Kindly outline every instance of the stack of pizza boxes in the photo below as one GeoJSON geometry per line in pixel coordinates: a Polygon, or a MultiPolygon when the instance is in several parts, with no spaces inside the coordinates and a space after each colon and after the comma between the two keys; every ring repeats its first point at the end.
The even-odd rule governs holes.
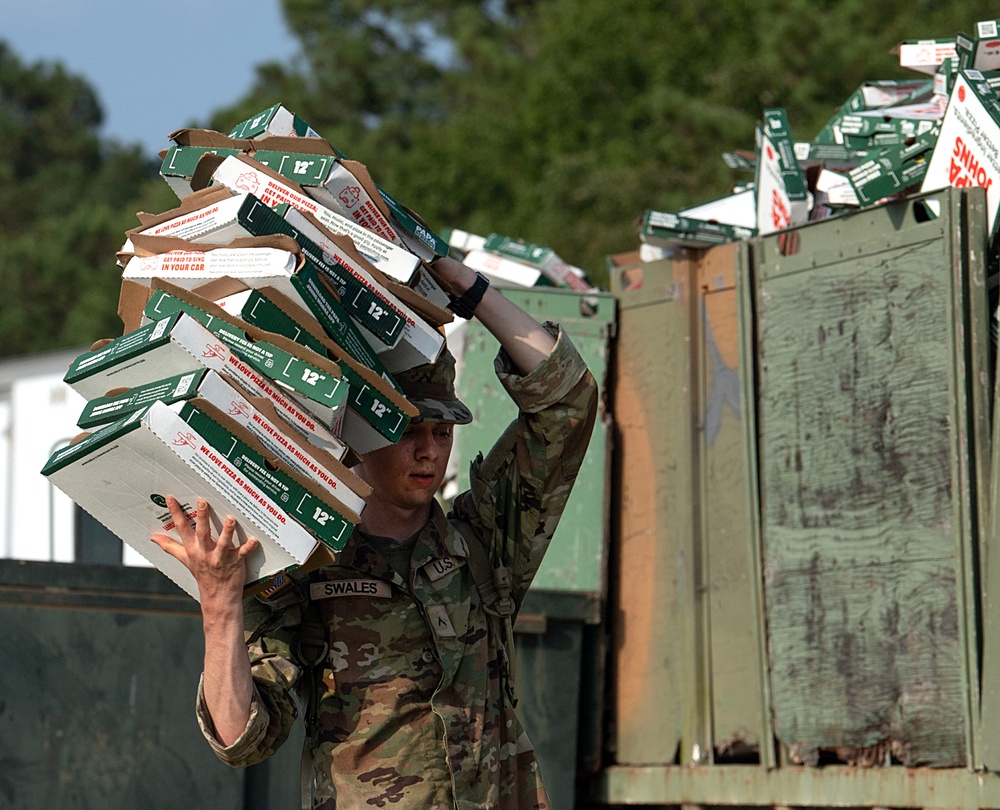
{"type": "Polygon", "coordinates": [[[199,130],[177,130],[162,155],[162,176],[179,197],[176,208],[156,214],[139,213],[117,257],[122,276],[119,310],[125,333],[96,343],[70,365],[64,380],[87,399],[77,440],[52,455],[42,472],[76,502],[197,600],[197,585],[185,567],[148,538],[158,532],[180,539],[166,504],[174,496],[191,518],[198,498],[208,500],[216,533],[226,515],[237,517],[236,543],[256,536],[260,545],[248,558],[248,594],[281,588],[289,570],[317,567],[335,559],[360,518],[370,487],[349,469],[366,453],[398,441],[417,410],[402,394],[392,375],[436,359],[443,348],[448,299],[429,271],[428,262],[449,249],[418,217],[375,184],[366,167],[345,157],[289,111],[277,104],[225,134],[199,130]]]}

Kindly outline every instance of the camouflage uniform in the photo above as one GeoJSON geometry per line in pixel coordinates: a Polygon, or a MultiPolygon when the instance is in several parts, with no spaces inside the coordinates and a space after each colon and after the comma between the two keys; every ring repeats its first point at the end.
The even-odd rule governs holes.
{"type": "MultiPolygon", "coordinates": [[[[246,605],[248,639],[255,628],[266,627],[266,633],[250,645],[255,691],[249,724],[241,738],[225,749],[215,740],[200,689],[197,713],[203,732],[221,760],[235,766],[251,765],[271,755],[285,739],[297,712],[290,693],[305,689],[292,653],[305,614],[319,615],[330,652],[322,667],[313,755],[316,808],[399,807],[444,808],[549,808],[534,752],[516,716],[507,686],[503,638],[484,610],[468,565],[466,540],[434,502],[431,519],[416,537],[408,570],[393,566],[387,542],[355,532],[336,564],[323,569],[301,586],[349,595],[306,601],[287,591],[272,601],[249,600],[246,605]]],[[[453,510],[511,570],[514,598],[519,606],[549,544],[584,456],[597,411],[596,383],[562,329],[546,325],[558,339],[552,354],[527,377],[517,376],[503,350],[495,361],[498,376],[521,412],[485,458],[480,454],[471,466],[471,488],[457,497],[453,510]]]]}

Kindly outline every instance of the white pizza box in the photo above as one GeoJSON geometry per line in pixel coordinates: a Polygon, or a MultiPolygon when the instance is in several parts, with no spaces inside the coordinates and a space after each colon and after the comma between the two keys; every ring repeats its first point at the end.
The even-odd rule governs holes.
{"type": "Polygon", "coordinates": [[[279,573],[305,565],[316,551],[332,560],[329,550],[285,511],[281,504],[264,495],[167,405],[158,402],[55,452],[41,471],[59,489],[195,599],[200,599],[197,584],[187,567],[148,539],[155,533],[167,534],[180,541],[164,497],[175,496],[186,514],[193,516],[198,497],[209,501],[213,534],[220,533],[225,515],[232,515],[237,521],[234,543],[244,544],[250,536],[258,538],[259,547],[247,557],[248,584],[266,582],[279,573]]]}

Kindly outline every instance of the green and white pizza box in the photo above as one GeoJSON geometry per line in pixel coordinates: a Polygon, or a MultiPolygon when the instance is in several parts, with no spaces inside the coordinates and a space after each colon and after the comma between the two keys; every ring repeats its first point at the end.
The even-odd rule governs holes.
{"type": "Polygon", "coordinates": [[[241,153],[255,148],[254,140],[246,139],[235,139],[212,130],[184,128],[171,133],[168,138],[173,142],[170,147],[164,150],[159,171],[161,177],[181,200],[193,192],[192,180],[200,158],[205,154],[211,154],[225,156],[241,153]]]}
{"type": "MultiPolygon", "coordinates": [[[[420,265],[420,257],[405,247],[390,241],[377,232],[357,223],[346,216],[324,206],[322,211],[310,212],[331,233],[350,237],[361,254],[384,274],[403,284],[409,284],[420,265]]],[[[258,152],[255,156],[261,159],[262,153],[258,152]]],[[[290,177],[301,184],[299,178],[290,177]]]]}
{"type": "Polygon", "coordinates": [[[149,299],[143,310],[143,318],[152,321],[179,311],[194,317],[230,348],[263,373],[267,374],[289,392],[289,396],[317,418],[329,430],[338,435],[345,408],[344,403],[348,386],[338,365],[329,359],[283,336],[261,330],[230,314],[210,300],[161,279],[155,279],[149,299]]]}
{"type": "Polygon", "coordinates": [[[922,182],[928,169],[928,161],[938,139],[938,128],[922,134],[911,143],[885,147],[877,156],[862,163],[848,173],[848,179],[861,205],[875,204],[922,182]]]}
{"type": "Polygon", "coordinates": [[[678,216],[691,218],[754,230],[756,223],[756,197],[754,189],[751,187],[734,190],[732,194],[704,202],[681,210],[677,212],[678,216]]]}
{"type": "Polygon", "coordinates": [[[918,80],[882,80],[865,82],[854,91],[838,108],[836,112],[813,140],[818,143],[843,144],[842,133],[860,125],[856,122],[845,125],[843,121],[863,112],[869,112],[895,105],[903,104],[910,101],[922,101],[933,91],[934,79],[920,79],[918,80]]]}
{"type": "MultiPolygon", "coordinates": [[[[439,327],[453,320],[452,314],[412,289],[387,278],[361,255],[349,238],[326,231],[314,217],[290,207],[284,217],[286,222],[321,251],[324,264],[332,270],[339,268],[361,282],[376,299],[367,304],[365,320],[357,319],[364,335],[390,373],[401,371],[419,365],[435,362],[444,347],[444,337],[439,327]],[[388,316],[399,316],[402,320],[400,338],[392,345],[380,340],[369,325],[368,319],[380,320],[388,316]]],[[[336,279],[331,278],[343,303],[350,299],[336,284],[336,279]]],[[[310,250],[303,248],[306,255],[310,256],[310,250]]],[[[360,303],[369,299],[359,299],[360,303]]]]}
{"type": "Polygon", "coordinates": [[[583,271],[565,261],[552,248],[494,233],[489,235],[484,242],[483,250],[539,269],[546,279],[555,286],[567,287],[580,292],[590,292],[594,288],[586,281],[583,271]]]}
{"type": "Polygon", "coordinates": [[[229,136],[235,138],[248,138],[263,139],[273,136],[296,136],[306,138],[321,138],[320,134],[299,116],[282,105],[278,103],[256,114],[250,118],[238,124],[231,129],[229,136]]]}
{"type": "MultiPolygon", "coordinates": [[[[326,248],[326,241],[333,238],[333,234],[292,206],[283,204],[273,209],[266,204],[251,197],[256,203],[240,212],[240,221],[244,228],[256,235],[287,235],[296,241],[307,260],[327,279],[341,303],[360,326],[373,337],[379,346],[394,347],[404,338],[406,314],[399,307],[389,307],[384,304],[390,293],[371,272],[353,273],[352,268],[341,265],[326,248]]],[[[344,237],[352,244],[350,237],[344,237]]]]}
{"type": "Polygon", "coordinates": [[[474,249],[481,249],[485,243],[486,238],[478,234],[471,233],[461,229],[453,228],[442,229],[442,234],[448,243],[449,247],[463,254],[474,249]]]}
{"type": "Polygon", "coordinates": [[[927,39],[905,40],[893,49],[898,53],[900,66],[924,73],[933,75],[945,59],[957,57],[955,38],[945,39],[927,39]]]}
{"type": "Polygon", "coordinates": [[[266,287],[234,291],[224,299],[230,306],[238,307],[238,314],[243,320],[269,332],[283,335],[331,359],[338,364],[349,386],[346,401],[347,405],[339,435],[355,452],[363,454],[399,441],[410,421],[418,416],[418,411],[395,387],[358,361],[334,342],[312,316],[279,290],[266,287]]]}
{"type": "Polygon", "coordinates": [[[317,212],[323,207],[303,193],[301,188],[245,156],[227,158],[217,165],[212,174],[212,182],[223,185],[235,193],[249,192],[265,204],[255,215],[255,221],[242,223],[256,234],[280,232],[291,233],[301,244],[308,258],[329,277],[345,306],[375,340],[371,343],[379,353],[391,353],[383,362],[392,372],[436,360],[444,341],[436,327],[451,320],[452,315],[404,285],[394,282],[368,261],[351,240],[329,229],[317,212]],[[285,202],[284,226],[267,217],[264,208],[273,208],[285,202]],[[396,319],[402,319],[401,330],[388,333],[381,324],[391,325],[396,319]],[[319,256],[298,236],[303,236],[319,249],[319,256]],[[380,325],[378,331],[372,326],[372,320],[380,325]]]}
{"type": "Polygon", "coordinates": [[[934,128],[944,115],[946,100],[934,98],[924,103],[889,107],[880,110],[864,111],[845,117],[841,122],[841,133],[845,136],[856,136],[870,138],[879,133],[897,135],[900,142],[920,135],[934,128]]]}
{"type": "Polygon", "coordinates": [[[331,233],[347,235],[354,241],[362,255],[389,276],[404,281],[412,277],[421,260],[403,247],[391,243],[339,212],[322,205],[305,193],[302,187],[238,149],[224,150],[201,147],[185,147],[196,151],[197,167],[189,177],[190,166],[183,169],[185,182],[197,190],[182,199],[180,206],[158,215],[139,214],[142,226],[127,232],[177,236],[195,241],[209,241],[222,244],[247,234],[236,214],[246,211],[244,205],[247,195],[252,195],[270,209],[288,205],[312,214],[331,233]]]}
{"type": "Polygon", "coordinates": [[[804,174],[796,159],[790,129],[785,111],[779,107],[763,110],[763,117],[756,130],[757,150],[755,182],[757,206],[757,233],[764,235],[805,223],[811,207],[804,174]]]}
{"type": "Polygon", "coordinates": [[[797,160],[802,167],[820,166],[837,171],[848,170],[878,153],[878,149],[850,147],[843,143],[815,142],[795,142],[794,151],[797,160]]]}
{"type": "Polygon", "coordinates": [[[128,253],[132,251],[132,238],[136,233],[151,236],[168,236],[187,240],[225,245],[234,239],[250,235],[242,228],[236,216],[246,197],[234,194],[222,188],[206,188],[193,193],[184,198],[179,205],[159,214],[137,213],[141,225],[126,231],[126,240],[120,252],[128,253]]]}
{"type": "MultiPolygon", "coordinates": [[[[207,282],[225,277],[244,280],[255,286],[271,285],[280,288],[288,295],[298,295],[290,280],[302,262],[301,251],[264,246],[264,240],[254,240],[258,246],[243,245],[232,247],[210,245],[202,247],[195,243],[167,238],[138,236],[133,239],[133,247],[137,252],[124,259],[122,278],[150,287],[154,278],[162,278],[186,289],[193,289],[207,282]]],[[[298,248],[292,239],[288,239],[289,247],[298,248]]]]}
{"type": "MultiPolygon", "coordinates": [[[[335,161],[323,184],[305,187],[295,182],[295,188],[287,187],[288,180],[274,170],[246,155],[232,155],[219,162],[212,172],[211,181],[231,189],[235,192],[248,191],[270,205],[286,202],[315,214],[319,206],[337,212],[395,245],[405,247],[401,239],[389,223],[389,216],[377,203],[382,201],[364,165],[351,161],[335,161]],[[354,172],[362,174],[360,179],[354,172]]],[[[206,162],[206,167],[211,168],[215,162],[206,162]]],[[[194,183],[199,186],[202,182],[196,178],[194,183]]]]}
{"type": "Polygon", "coordinates": [[[53,453],[41,472],[59,489],[195,599],[200,599],[195,579],[182,563],[150,541],[151,534],[162,533],[181,541],[164,498],[168,495],[175,497],[192,520],[198,497],[208,500],[213,532],[217,535],[227,514],[236,518],[235,544],[245,543],[249,537],[257,537],[260,546],[247,556],[248,594],[278,574],[306,565],[316,554],[332,560],[331,551],[286,511],[286,506],[263,491],[179,415],[163,402],[156,402],[53,453]]]}
{"type": "Polygon", "coordinates": [[[197,167],[198,162],[204,154],[213,154],[223,156],[235,155],[244,152],[242,148],[235,146],[218,146],[214,147],[182,145],[175,144],[166,151],[162,160],[159,172],[161,177],[180,199],[184,199],[196,190],[192,187],[192,178],[197,167]]]}
{"type": "Polygon", "coordinates": [[[249,396],[224,375],[208,368],[141,385],[88,401],[77,423],[84,430],[95,429],[159,401],[169,405],[198,397],[210,403],[255,437],[265,449],[299,472],[313,478],[352,511],[360,515],[371,488],[341,463],[342,459],[310,443],[279,417],[273,403],[265,398],[249,396]]]}
{"type": "Polygon", "coordinates": [[[825,195],[827,206],[840,208],[847,207],[856,207],[860,205],[857,195],[850,183],[846,174],[823,168],[818,173],[815,184],[816,191],[825,195]]]}
{"type": "MultiPolygon", "coordinates": [[[[319,267],[337,289],[347,311],[385,345],[394,346],[403,336],[403,315],[383,306],[384,292],[376,287],[374,281],[366,285],[365,279],[354,276],[345,268],[338,267],[320,247],[306,238],[281,215],[296,210],[285,203],[273,209],[250,193],[233,194],[225,188],[216,187],[212,193],[215,199],[221,192],[224,202],[214,199],[204,211],[196,209],[147,229],[129,232],[129,238],[118,253],[119,264],[123,265],[135,255],[149,255],[170,249],[183,247],[182,242],[192,245],[211,244],[213,248],[221,247],[213,242],[221,237],[247,245],[246,239],[277,239],[290,238],[297,252],[319,267]],[[174,236],[173,222],[182,223],[182,236],[174,236]],[[175,239],[174,244],[162,240],[175,239]]],[[[301,262],[285,270],[293,287],[298,286],[293,276],[304,269],[301,262]]],[[[235,272],[241,279],[250,280],[255,275],[249,267],[235,272]]],[[[274,272],[260,273],[262,282],[272,283],[275,278],[274,272]]]]}
{"type": "Polygon", "coordinates": [[[540,268],[481,249],[469,250],[463,259],[464,264],[474,270],[481,272],[495,284],[524,287],[543,286],[552,286],[550,281],[545,277],[540,268]]]}
{"type": "Polygon", "coordinates": [[[251,485],[273,502],[278,504],[313,536],[335,552],[342,549],[354,527],[360,522],[360,517],[325,485],[313,479],[312,473],[303,473],[287,463],[282,454],[270,452],[253,434],[213,404],[201,397],[174,404],[171,408],[209,444],[247,479],[251,485]]]}
{"type": "Polygon", "coordinates": [[[674,213],[646,210],[640,230],[640,238],[643,243],[660,247],[707,248],[715,245],[751,238],[754,234],[753,229],[687,217],[682,217],[674,213]]]}
{"type": "MultiPolygon", "coordinates": [[[[217,161],[206,162],[206,167],[199,174],[198,166],[200,159],[207,154],[221,158],[243,154],[271,170],[275,179],[283,178],[297,185],[303,198],[309,198],[303,187],[322,183],[341,154],[325,141],[299,138],[270,138],[265,147],[253,141],[228,141],[229,147],[220,146],[218,132],[191,130],[186,132],[186,140],[194,143],[174,146],[163,159],[160,172],[175,190],[187,188],[189,194],[194,188],[193,184],[204,184],[208,167],[217,165],[217,161]]],[[[405,284],[409,282],[420,263],[419,257],[404,247],[392,243],[338,211],[324,205],[312,210],[314,201],[301,200],[332,232],[350,236],[362,254],[387,275],[405,284]]],[[[266,199],[269,205],[274,206],[274,200],[266,199]]]]}
{"type": "Polygon", "coordinates": [[[132,388],[150,381],[207,368],[226,374],[251,395],[265,397],[272,401],[278,414],[310,441],[333,455],[343,455],[342,443],[318,417],[303,407],[286,386],[278,383],[272,375],[279,375],[281,370],[266,366],[259,368],[255,357],[238,353],[191,315],[181,312],[174,313],[135,329],[101,347],[82,354],[74,360],[63,379],[88,400],[104,396],[111,390],[132,388]]]}
{"type": "Polygon", "coordinates": [[[195,396],[199,385],[208,373],[217,373],[203,368],[138,385],[134,387],[113,389],[103,396],[93,398],[87,401],[77,421],[77,426],[84,430],[93,430],[105,426],[139,410],[143,410],[156,401],[161,401],[168,405],[180,400],[195,396]]]}
{"type": "Polygon", "coordinates": [[[1000,69],[1000,20],[983,20],[976,24],[975,32],[973,36],[962,34],[957,35],[955,40],[958,65],[959,70],[967,70],[990,71],[1000,69]]]}
{"type": "Polygon", "coordinates": [[[448,243],[432,230],[417,214],[397,200],[382,187],[375,186],[390,215],[390,222],[408,249],[425,261],[430,262],[437,258],[448,254],[448,243]]]}

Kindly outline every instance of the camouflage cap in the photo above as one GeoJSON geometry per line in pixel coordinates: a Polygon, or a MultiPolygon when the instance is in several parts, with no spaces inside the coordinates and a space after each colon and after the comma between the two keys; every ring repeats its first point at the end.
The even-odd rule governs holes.
{"type": "Polygon", "coordinates": [[[448,422],[459,424],[469,424],[473,419],[471,412],[457,397],[454,385],[456,374],[456,361],[446,346],[435,363],[422,365],[393,374],[404,395],[419,411],[419,420],[430,420],[448,422]]]}

